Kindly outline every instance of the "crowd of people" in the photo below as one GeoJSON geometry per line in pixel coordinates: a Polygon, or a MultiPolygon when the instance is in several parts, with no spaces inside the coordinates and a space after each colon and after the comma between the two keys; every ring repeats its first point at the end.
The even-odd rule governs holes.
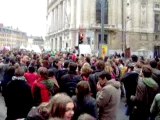
{"type": "Polygon", "coordinates": [[[74,53],[66,53],[58,52],[54,55],[47,53],[38,54],[25,51],[16,50],[14,51],[7,51],[0,55],[0,73],[1,91],[4,98],[7,109],[7,115],[6,120],[14,120],[18,119],[33,120],[119,120],[117,114],[121,98],[126,98],[126,115],[128,115],[130,120],[159,120],[160,118],[160,62],[158,58],[154,59],[145,59],[132,54],[131,58],[125,58],[124,55],[114,55],[104,58],[93,56],[83,55],[77,55],[74,53]]]}

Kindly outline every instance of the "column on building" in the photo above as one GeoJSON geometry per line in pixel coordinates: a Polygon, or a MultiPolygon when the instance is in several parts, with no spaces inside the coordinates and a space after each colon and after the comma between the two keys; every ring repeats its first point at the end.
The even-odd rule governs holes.
{"type": "Polygon", "coordinates": [[[134,13],[133,14],[132,19],[134,19],[133,23],[134,22],[133,24],[134,32],[138,32],[140,28],[140,21],[139,23],[140,19],[140,1],[139,0],[135,0],[134,2],[133,0],[133,7],[132,5],[133,8],[131,9],[134,9],[134,13]]]}
{"type": "Polygon", "coordinates": [[[62,2],[62,9],[63,7],[62,14],[62,26],[64,30],[65,27],[65,4],[64,0],[62,2]]]}
{"type": "Polygon", "coordinates": [[[60,20],[61,20],[60,23],[60,29],[63,30],[63,3],[62,1],[60,5],[61,5],[60,11],[61,9],[61,13],[60,20]]]}
{"type": "Polygon", "coordinates": [[[51,12],[51,18],[52,16],[51,21],[51,28],[52,26],[51,30],[53,31],[50,32],[54,32],[54,21],[55,23],[54,19],[55,20],[54,16],[55,18],[54,13],[54,8],[51,12]]]}
{"type": "Polygon", "coordinates": [[[58,29],[58,23],[57,25],[58,19],[58,7],[56,7],[55,10],[55,26],[54,27],[56,28],[55,31],[59,30],[58,29]]]}

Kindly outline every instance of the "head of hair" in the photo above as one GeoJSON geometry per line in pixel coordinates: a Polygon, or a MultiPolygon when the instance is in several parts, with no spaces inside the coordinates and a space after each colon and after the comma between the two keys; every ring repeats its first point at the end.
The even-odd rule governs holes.
{"type": "Polygon", "coordinates": [[[69,64],[69,61],[67,59],[64,63],[64,68],[68,68],[69,64]]]}
{"type": "Polygon", "coordinates": [[[133,62],[137,62],[138,61],[138,57],[136,55],[132,55],[131,57],[133,62]]]}
{"type": "Polygon", "coordinates": [[[96,65],[97,69],[101,71],[103,71],[105,67],[105,65],[104,61],[100,60],[99,60],[96,65]]]}
{"type": "Polygon", "coordinates": [[[110,63],[106,62],[105,65],[105,71],[111,74],[113,72],[113,68],[112,68],[110,63]]]}
{"type": "Polygon", "coordinates": [[[59,93],[57,94],[51,98],[50,102],[51,106],[51,109],[50,116],[54,118],[54,117],[63,118],[64,118],[64,117],[66,110],[66,105],[71,102],[73,102],[73,100],[67,95],[63,93],[59,93]]]}
{"type": "Polygon", "coordinates": [[[52,69],[48,69],[48,77],[53,77],[55,74],[53,70],[52,69]]]}
{"type": "Polygon", "coordinates": [[[38,70],[39,75],[44,78],[48,78],[48,71],[46,67],[40,67],[38,70]]]}
{"type": "Polygon", "coordinates": [[[112,76],[111,78],[111,74],[105,71],[102,71],[99,76],[99,79],[100,77],[103,81],[106,77],[107,80],[111,80],[112,76]]]}
{"type": "Polygon", "coordinates": [[[7,70],[6,73],[7,71],[7,75],[14,76],[15,72],[15,67],[14,66],[10,66],[7,70]]]}
{"type": "Polygon", "coordinates": [[[23,68],[21,67],[17,67],[19,68],[15,69],[15,76],[19,77],[24,75],[25,72],[23,68]]]}
{"type": "Polygon", "coordinates": [[[150,66],[146,65],[145,64],[142,68],[142,70],[143,76],[149,78],[147,77],[151,77],[152,73],[152,70],[150,66]]]}
{"type": "Polygon", "coordinates": [[[53,60],[53,66],[57,68],[59,66],[55,65],[61,60],[58,58],[57,58],[53,60]]]}
{"type": "Polygon", "coordinates": [[[88,62],[90,65],[90,57],[87,56],[85,59],[87,63],[88,62]]]}
{"type": "Polygon", "coordinates": [[[83,67],[82,65],[81,72],[82,76],[88,77],[93,71],[90,66],[84,65],[83,67]]]}
{"type": "Polygon", "coordinates": [[[29,66],[28,69],[28,70],[30,73],[34,73],[35,72],[35,68],[33,66],[29,66]]]}
{"type": "Polygon", "coordinates": [[[150,61],[150,65],[152,68],[156,68],[157,66],[157,62],[155,60],[151,60],[153,61],[150,61]]]}
{"type": "Polygon", "coordinates": [[[81,114],[78,118],[78,120],[97,120],[95,118],[90,115],[85,113],[86,114],[81,114]]]}
{"type": "Polygon", "coordinates": [[[80,81],[77,85],[76,89],[76,93],[78,100],[83,100],[84,97],[88,95],[89,95],[90,91],[90,86],[88,82],[86,81],[80,81]]]}
{"type": "Polygon", "coordinates": [[[69,65],[69,71],[75,72],[77,68],[77,64],[73,62],[70,62],[69,65]]]}

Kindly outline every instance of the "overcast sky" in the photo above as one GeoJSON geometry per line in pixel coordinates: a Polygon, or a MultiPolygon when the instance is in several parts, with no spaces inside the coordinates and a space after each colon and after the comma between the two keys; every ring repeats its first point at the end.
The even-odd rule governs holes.
{"type": "Polygon", "coordinates": [[[0,0],[0,23],[2,23],[6,26],[12,26],[13,28],[17,28],[17,27],[22,31],[27,33],[27,35],[32,35],[45,36],[46,32],[46,12],[47,0],[0,0]]]}

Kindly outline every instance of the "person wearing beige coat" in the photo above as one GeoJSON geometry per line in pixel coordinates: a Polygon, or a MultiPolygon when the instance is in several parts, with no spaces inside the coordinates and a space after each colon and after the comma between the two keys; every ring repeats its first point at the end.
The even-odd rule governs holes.
{"type": "Polygon", "coordinates": [[[99,107],[99,120],[116,120],[117,113],[120,101],[120,96],[121,92],[120,87],[120,82],[114,80],[112,79],[111,81],[111,75],[109,73],[103,72],[102,72],[99,77],[99,80],[97,84],[97,89],[99,92],[97,94],[97,98],[96,98],[98,109],[99,107]]]}

